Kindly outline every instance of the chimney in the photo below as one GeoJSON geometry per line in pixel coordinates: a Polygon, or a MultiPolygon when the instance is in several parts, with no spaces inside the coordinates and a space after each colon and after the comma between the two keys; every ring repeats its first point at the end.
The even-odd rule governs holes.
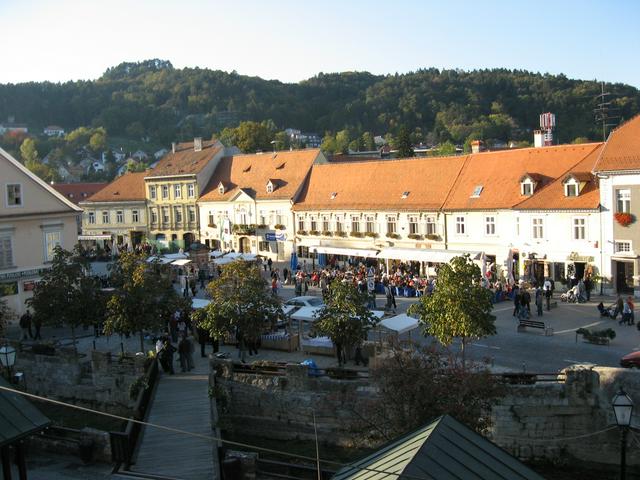
{"type": "Polygon", "coordinates": [[[536,148],[540,148],[544,146],[544,133],[540,130],[535,130],[534,133],[534,147],[536,148]]]}
{"type": "Polygon", "coordinates": [[[197,152],[202,151],[202,137],[195,137],[194,140],[194,151],[197,152]]]}
{"type": "Polygon", "coordinates": [[[471,142],[471,150],[472,154],[480,153],[483,149],[483,142],[480,140],[475,140],[471,142]]]}
{"type": "Polygon", "coordinates": [[[172,145],[172,153],[174,153],[175,155],[177,146],[176,142],[172,142],[171,147],[172,145]]]}

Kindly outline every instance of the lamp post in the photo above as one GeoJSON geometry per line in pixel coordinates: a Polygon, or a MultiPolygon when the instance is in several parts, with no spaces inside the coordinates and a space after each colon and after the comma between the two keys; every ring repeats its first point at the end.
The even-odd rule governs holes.
{"type": "Polygon", "coordinates": [[[15,363],[16,354],[16,350],[8,344],[4,344],[0,349],[0,363],[7,371],[8,377],[8,381],[11,382],[12,373],[12,369],[15,363]]]}
{"type": "Polygon", "coordinates": [[[626,476],[626,440],[627,434],[631,421],[631,417],[634,405],[632,400],[621,387],[619,391],[612,400],[612,405],[616,420],[616,424],[620,427],[621,431],[620,477],[621,480],[625,480],[626,476]]]}

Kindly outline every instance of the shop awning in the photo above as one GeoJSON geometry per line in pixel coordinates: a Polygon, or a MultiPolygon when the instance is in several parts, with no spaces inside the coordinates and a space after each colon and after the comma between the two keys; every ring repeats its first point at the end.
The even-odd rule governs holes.
{"type": "Polygon", "coordinates": [[[415,249],[391,247],[383,249],[377,254],[377,258],[384,259],[388,259],[406,261],[414,261],[438,263],[448,263],[453,257],[469,254],[472,260],[480,260],[483,252],[471,251],[436,250],[434,249],[415,249]]]}
{"type": "Polygon", "coordinates": [[[149,263],[152,263],[157,261],[161,264],[165,265],[170,263],[174,260],[172,259],[164,257],[152,256],[145,260],[149,263]]]}
{"type": "Polygon", "coordinates": [[[188,258],[188,255],[185,253],[169,253],[171,254],[166,254],[163,256],[167,258],[172,260],[188,258]]]}
{"type": "Polygon", "coordinates": [[[172,262],[171,263],[172,265],[179,266],[183,266],[192,262],[188,259],[179,259],[172,262]]]}
{"type": "Polygon", "coordinates": [[[220,257],[224,255],[224,252],[218,250],[214,250],[209,252],[210,257],[215,258],[216,258],[220,257]]]}
{"type": "Polygon", "coordinates": [[[321,254],[342,255],[347,256],[367,258],[375,258],[379,250],[369,249],[348,248],[344,247],[322,246],[310,246],[308,250],[321,254]]]}
{"type": "Polygon", "coordinates": [[[398,334],[402,334],[412,330],[419,326],[418,320],[405,314],[401,314],[393,317],[388,318],[381,321],[380,325],[390,330],[397,332],[398,334]]]}
{"type": "Polygon", "coordinates": [[[297,320],[311,322],[317,321],[316,315],[324,307],[301,307],[300,309],[291,315],[291,318],[297,320]]]}
{"type": "Polygon", "coordinates": [[[78,235],[78,240],[80,241],[84,240],[85,241],[109,240],[111,240],[112,236],[108,234],[98,234],[94,235],[78,235]]]}

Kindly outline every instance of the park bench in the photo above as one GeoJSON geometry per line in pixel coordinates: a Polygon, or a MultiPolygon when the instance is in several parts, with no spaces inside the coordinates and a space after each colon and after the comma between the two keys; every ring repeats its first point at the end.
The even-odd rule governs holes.
{"type": "Polygon", "coordinates": [[[526,328],[534,328],[543,329],[545,336],[553,336],[553,328],[546,326],[544,322],[535,320],[527,319],[520,319],[517,329],[518,332],[524,332],[526,328]]]}

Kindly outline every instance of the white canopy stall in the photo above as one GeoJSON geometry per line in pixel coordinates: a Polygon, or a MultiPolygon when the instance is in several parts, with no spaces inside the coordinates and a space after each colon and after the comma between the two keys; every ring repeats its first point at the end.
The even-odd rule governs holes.
{"type": "Polygon", "coordinates": [[[419,324],[418,320],[405,314],[401,314],[382,320],[379,325],[387,329],[391,330],[395,332],[399,335],[406,333],[418,328],[419,324]]]}
{"type": "Polygon", "coordinates": [[[484,257],[483,252],[475,251],[465,251],[413,248],[415,249],[408,248],[391,247],[382,249],[377,255],[377,258],[386,260],[387,272],[390,268],[389,260],[398,260],[406,262],[445,263],[449,262],[455,257],[469,254],[471,259],[477,263],[483,269],[484,257]]]}

